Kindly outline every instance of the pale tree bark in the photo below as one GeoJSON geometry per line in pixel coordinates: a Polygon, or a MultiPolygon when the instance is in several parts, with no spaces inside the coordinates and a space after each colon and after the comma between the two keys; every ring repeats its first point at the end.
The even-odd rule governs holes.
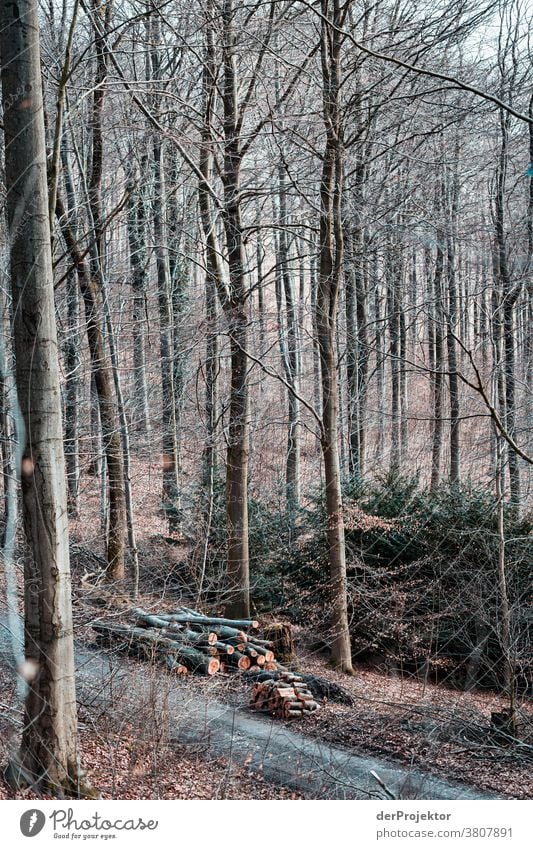
{"type": "Polygon", "coordinates": [[[376,252],[374,261],[375,275],[374,306],[374,322],[375,326],[374,339],[374,345],[376,353],[376,364],[375,362],[377,403],[378,431],[375,445],[374,458],[379,459],[383,456],[385,437],[385,352],[384,348],[385,326],[385,319],[382,315],[382,295],[378,269],[378,260],[376,252]]]}
{"type": "MultiPolygon", "coordinates": [[[[164,141],[160,134],[154,133],[152,141],[152,159],[153,179],[152,212],[154,230],[159,314],[159,331],[161,376],[162,432],[162,494],[163,508],[168,519],[170,532],[178,532],[180,527],[180,483],[176,420],[176,408],[175,385],[173,370],[173,336],[171,276],[168,246],[168,239],[164,141]]],[[[147,34],[150,45],[151,79],[160,82],[162,74],[161,58],[158,52],[160,45],[160,20],[156,4],[151,3],[151,15],[146,24],[147,34]]],[[[154,108],[158,109],[161,104],[161,94],[158,90],[152,97],[154,108]]]]}
{"type": "MultiPolygon", "coordinates": [[[[258,230],[256,246],[257,306],[259,333],[259,350],[261,357],[265,350],[265,341],[266,337],[265,326],[265,283],[263,279],[263,270],[265,251],[261,231],[258,230]]],[[[260,223],[260,211],[258,207],[258,226],[260,223]]],[[[260,388],[262,394],[264,391],[264,385],[262,382],[260,388]]]]}
{"type": "Polygon", "coordinates": [[[280,164],[278,168],[279,212],[279,267],[285,304],[285,316],[286,332],[284,365],[286,378],[291,388],[288,393],[288,424],[286,466],[286,498],[289,529],[293,525],[296,510],[300,501],[300,424],[299,383],[298,320],[294,291],[294,283],[292,271],[290,267],[288,231],[287,192],[284,165],[280,164]]]}
{"type": "MultiPolygon", "coordinates": [[[[67,336],[64,353],[66,377],[65,396],[65,446],[69,513],[76,517],[78,513],[80,467],[79,450],[79,415],[81,382],[80,378],[81,366],[80,343],[79,339],[80,307],[79,291],[75,269],[70,269],[67,276],[67,336]]],[[[67,203],[67,214],[72,228],[76,230],[75,200],[67,152],[64,144],[61,144],[61,155],[67,203]]]]}
{"type": "Polygon", "coordinates": [[[105,249],[105,235],[102,206],[103,140],[102,118],[107,72],[106,34],[111,26],[112,2],[104,3],[100,0],[93,0],[92,7],[95,22],[103,19],[103,31],[96,22],[94,26],[96,58],[95,83],[91,111],[91,135],[92,151],[88,184],[88,197],[93,235],[90,252],[90,282],[77,262],[78,276],[84,301],[91,360],[98,399],[103,448],[106,460],[109,489],[109,527],[107,535],[107,579],[114,581],[123,580],[125,568],[126,502],[124,487],[124,469],[122,448],[113,395],[112,373],[107,360],[102,328],[103,314],[102,304],[104,295],[102,290],[105,249]]]}
{"type": "Polygon", "coordinates": [[[176,187],[179,181],[178,157],[174,154],[170,169],[170,177],[172,184],[167,207],[167,232],[170,274],[170,295],[172,334],[172,375],[175,410],[174,417],[177,471],[179,485],[181,476],[182,464],[182,417],[185,400],[185,390],[187,375],[187,360],[185,334],[188,319],[187,308],[189,297],[189,287],[194,284],[196,266],[192,266],[194,272],[191,276],[191,263],[189,259],[192,244],[195,240],[194,234],[187,236],[186,211],[194,202],[190,194],[184,196],[181,203],[178,199],[178,191],[176,187]]]}
{"type": "MultiPolygon", "coordinates": [[[[458,196],[459,190],[457,168],[451,177],[448,192],[447,204],[448,210],[448,229],[446,241],[447,253],[447,270],[448,300],[446,316],[447,333],[446,338],[448,361],[448,377],[450,400],[450,484],[458,484],[460,479],[460,409],[458,367],[455,335],[458,318],[458,302],[456,258],[456,227],[458,196]]],[[[455,161],[457,164],[460,153],[459,143],[455,145],[455,161]]],[[[463,332],[463,338],[467,335],[463,332]]]]}
{"type": "Polygon", "coordinates": [[[389,337],[389,353],[391,380],[391,405],[390,409],[391,423],[391,434],[390,467],[391,472],[398,472],[401,464],[400,399],[400,308],[401,246],[391,237],[388,243],[386,272],[387,278],[387,310],[389,337]]]}
{"type": "MultiPolygon", "coordinates": [[[[278,312],[278,329],[282,362],[289,389],[287,398],[288,410],[288,422],[285,484],[289,545],[295,518],[295,513],[300,501],[300,414],[299,393],[300,371],[298,324],[298,313],[295,301],[293,272],[290,261],[289,218],[287,200],[288,191],[285,167],[284,120],[284,108],[280,102],[280,63],[276,62],[274,81],[274,88],[280,127],[280,159],[277,169],[278,176],[277,191],[278,204],[277,213],[278,232],[274,237],[277,248],[276,289],[278,312]],[[281,291],[282,289],[285,307],[283,312],[281,291]]],[[[277,48],[277,38],[273,46],[277,48]]]]}
{"type": "Polygon", "coordinates": [[[310,294],[312,321],[312,350],[313,372],[313,396],[315,409],[319,410],[321,406],[321,388],[320,365],[320,355],[318,341],[318,335],[316,323],[316,307],[318,284],[318,251],[315,244],[316,240],[314,234],[311,232],[311,243],[309,267],[310,285],[310,294]]]}
{"type": "MultiPolygon", "coordinates": [[[[521,287],[513,283],[509,266],[507,242],[505,227],[505,191],[507,176],[509,149],[509,137],[510,117],[501,111],[500,116],[501,141],[498,166],[496,176],[496,186],[493,216],[494,220],[497,267],[502,300],[503,364],[504,394],[504,420],[507,433],[514,439],[516,432],[515,325],[515,306],[521,287]]],[[[509,472],[510,500],[516,507],[520,506],[521,493],[520,468],[517,454],[508,445],[507,458],[509,472]]]]}
{"type": "Polygon", "coordinates": [[[199,168],[201,175],[199,185],[199,200],[200,214],[205,243],[205,262],[206,266],[205,285],[206,326],[205,401],[206,435],[202,459],[202,477],[204,504],[205,535],[202,566],[198,583],[198,601],[201,597],[206,572],[214,506],[214,489],[217,470],[216,458],[217,382],[220,365],[218,347],[217,289],[224,285],[224,273],[218,243],[215,222],[213,218],[209,190],[213,176],[213,150],[211,142],[211,128],[216,98],[215,75],[215,52],[212,23],[212,5],[208,4],[205,43],[205,53],[203,75],[203,121],[199,168]]]}
{"type": "MultiPolygon", "coordinates": [[[[529,177],[527,201],[527,271],[529,275],[525,296],[526,329],[524,342],[526,407],[526,414],[527,432],[529,436],[528,445],[533,444],[533,277],[531,273],[533,264],[533,177],[529,177]]],[[[529,156],[530,163],[533,163],[533,93],[529,101],[528,113],[531,120],[528,128],[529,156]]]]}
{"type": "Polygon", "coordinates": [[[24,716],[24,726],[20,756],[11,766],[10,777],[35,787],[38,791],[61,795],[80,795],[82,789],[78,748],[72,624],[67,505],[56,326],[49,221],[46,154],[41,80],[37,2],[21,0],[15,4],[2,4],[0,34],[6,156],[6,176],[12,294],[13,298],[17,389],[27,434],[22,465],[23,516],[28,549],[24,573],[25,597],[25,654],[31,667],[24,716]]]}
{"type": "Polygon", "coordinates": [[[443,438],[444,390],[444,374],[445,364],[444,341],[443,279],[444,263],[443,238],[442,231],[438,229],[437,234],[436,260],[433,281],[433,308],[434,374],[432,382],[433,392],[433,423],[431,477],[431,489],[435,490],[441,482],[442,446],[443,438]]]}
{"type": "Polygon", "coordinates": [[[327,527],[332,609],[331,661],[335,667],[347,673],[353,673],[352,665],[347,602],[346,555],[337,426],[338,422],[337,374],[336,365],[336,324],[339,292],[343,266],[342,190],[343,186],[343,130],[340,97],[342,37],[339,31],[343,17],[339,0],[322,0],[321,7],[322,14],[320,43],[322,66],[323,110],[326,133],[326,145],[323,157],[320,191],[320,225],[318,282],[316,304],[316,322],[320,354],[322,395],[322,444],[325,479],[327,527]]]}

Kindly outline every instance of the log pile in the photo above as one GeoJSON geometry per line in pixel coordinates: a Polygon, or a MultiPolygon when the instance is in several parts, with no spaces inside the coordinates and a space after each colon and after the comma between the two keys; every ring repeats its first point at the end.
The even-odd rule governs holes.
{"type": "Polygon", "coordinates": [[[125,651],[136,656],[155,658],[180,676],[192,672],[211,676],[219,672],[243,671],[260,669],[275,672],[280,668],[276,662],[271,642],[249,633],[259,627],[256,620],[236,620],[205,616],[196,611],[183,607],[173,613],[150,614],[139,608],[132,610],[133,625],[118,624],[101,620],[92,621],[91,626],[97,634],[97,642],[125,651]]]}
{"type": "Polygon", "coordinates": [[[252,710],[267,712],[274,716],[284,719],[300,719],[314,711],[319,707],[307,685],[299,675],[285,671],[275,680],[269,680],[256,683],[252,689],[251,706],[252,710]]]}

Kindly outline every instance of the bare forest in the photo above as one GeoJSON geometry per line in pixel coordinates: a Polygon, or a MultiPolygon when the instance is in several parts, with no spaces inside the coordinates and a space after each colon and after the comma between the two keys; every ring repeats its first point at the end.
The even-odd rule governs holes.
{"type": "Polygon", "coordinates": [[[19,0],[0,3],[1,114],[0,167],[0,444],[3,515],[0,519],[0,798],[281,799],[530,798],[532,790],[533,336],[533,4],[525,0],[19,0]]]}

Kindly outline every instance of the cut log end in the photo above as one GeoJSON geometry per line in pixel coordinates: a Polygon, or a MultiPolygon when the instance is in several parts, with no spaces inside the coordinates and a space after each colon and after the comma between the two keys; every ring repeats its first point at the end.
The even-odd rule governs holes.
{"type": "Polygon", "coordinates": [[[207,674],[210,676],[215,675],[219,671],[220,667],[220,662],[218,658],[214,658],[214,657],[209,659],[207,666],[207,674]]]}

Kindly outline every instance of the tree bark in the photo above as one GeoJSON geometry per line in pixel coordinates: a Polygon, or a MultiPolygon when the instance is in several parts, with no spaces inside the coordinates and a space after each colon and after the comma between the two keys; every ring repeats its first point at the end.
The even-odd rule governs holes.
{"type": "MultiPolygon", "coordinates": [[[[503,364],[504,390],[505,401],[504,406],[504,419],[507,432],[513,439],[516,434],[516,398],[514,319],[515,304],[520,291],[519,286],[512,283],[509,267],[505,226],[505,190],[509,151],[509,117],[500,112],[501,142],[499,160],[496,178],[496,188],[494,204],[494,218],[497,264],[502,300],[503,364]]],[[[520,469],[518,455],[507,445],[507,457],[509,473],[510,502],[519,509],[521,497],[520,469]]]]}
{"type": "Polygon", "coordinates": [[[320,223],[319,268],[316,307],[316,319],[321,367],[322,405],[322,445],[325,479],[328,553],[330,569],[332,612],[331,661],[335,667],[347,673],[353,673],[348,619],[345,541],[337,427],[338,411],[336,355],[336,325],[338,298],[344,259],[343,254],[342,201],[343,176],[342,122],[340,94],[342,36],[339,30],[341,10],[338,0],[322,0],[321,46],[324,121],[326,129],[326,145],[323,157],[320,192],[320,223]]]}
{"type": "MultiPolygon", "coordinates": [[[[89,346],[92,352],[92,364],[98,399],[103,446],[106,457],[109,488],[109,528],[107,536],[107,578],[113,581],[122,580],[124,576],[125,535],[126,531],[126,511],[122,446],[113,397],[112,375],[106,358],[102,327],[103,316],[102,303],[102,282],[104,273],[105,239],[102,206],[103,143],[102,117],[107,73],[107,59],[105,35],[95,26],[96,73],[91,115],[91,130],[92,152],[88,191],[89,205],[94,238],[91,243],[90,258],[90,286],[83,285],[82,291],[88,325],[89,346]]],[[[93,0],[93,10],[96,20],[102,20],[104,34],[110,29],[113,3],[93,0]]]]}
{"type": "MultiPolygon", "coordinates": [[[[458,194],[458,176],[455,172],[452,178],[452,184],[449,188],[449,218],[447,238],[447,281],[448,285],[447,330],[446,338],[448,359],[448,376],[450,400],[450,484],[457,484],[460,480],[460,411],[458,367],[455,335],[458,316],[458,300],[456,274],[455,230],[456,226],[458,194]]],[[[455,153],[457,163],[460,152],[458,143],[455,153]]],[[[466,336],[463,331],[462,338],[466,336]]]]}
{"type": "Polygon", "coordinates": [[[433,324],[434,354],[434,377],[432,382],[433,388],[433,423],[432,446],[431,481],[430,486],[433,491],[438,487],[441,480],[441,464],[443,433],[444,392],[444,369],[445,365],[444,352],[443,304],[442,281],[444,265],[444,254],[441,242],[441,232],[438,232],[437,239],[436,261],[433,284],[433,307],[434,319],[433,324]]]}
{"type": "MultiPolygon", "coordinates": [[[[147,273],[146,242],[147,235],[146,220],[146,206],[145,191],[142,183],[147,167],[147,157],[144,156],[141,163],[140,185],[136,185],[132,165],[128,168],[126,188],[129,194],[127,224],[130,257],[131,281],[133,297],[132,322],[133,346],[133,400],[134,404],[133,417],[134,425],[149,437],[151,429],[146,376],[146,357],[144,324],[146,319],[147,297],[147,273]]],[[[133,151],[129,151],[129,158],[133,158],[133,151]]]]}
{"type": "Polygon", "coordinates": [[[80,782],[73,647],[66,488],[49,218],[46,157],[37,2],[21,0],[15,4],[2,3],[0,35],[6,164],[7,207],[10,236],[11,285],[15,319],[16,379],[20,404],[26,427],[26,442],[22,464],[22,484],[24,527],[29,550],[24,567],[26,660],[34,666],[26,700],[20,762],[12,765],[11,776],[20,782],[33,785],[38,791],[61,795],[80,795],[80,782]]]}
{"type": "Polygon", "coordinates": [[[234,15],[233,0],[224,0],[222,13],[223,33],[223,95],[224,168],[222,176],[224,200],[222,215],[226,240],[231,296],[226,308],[231,355],[231,379],[227,458],[226,494],[228,539],[228,572],[229,598],[226,608],[226,616],[248,618],[250,611],[250,591],[248,525],[249,405],[249,393],[247,367],[248,318],[246,307],[247,292],[244,265],[244,254],[240,200],[240,170],[242,158],[239,141],[238,118],[238,95],[236,69],[234,15]]]}

